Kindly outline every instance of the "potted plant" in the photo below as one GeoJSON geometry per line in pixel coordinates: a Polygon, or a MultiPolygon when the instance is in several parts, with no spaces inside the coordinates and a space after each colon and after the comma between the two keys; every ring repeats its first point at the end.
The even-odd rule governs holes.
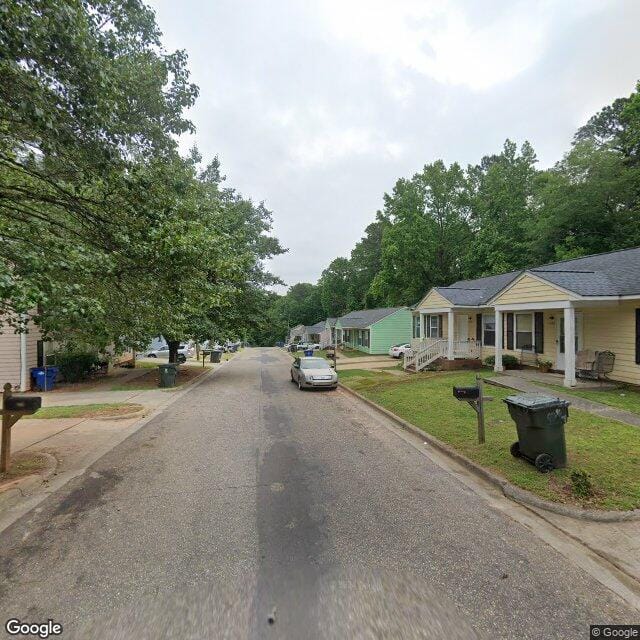
{"type": "Polygon", "coordinates": [[[551,370],[552,366],[553,363],[551,361],[544,359],[539,359],[538,358],[537,363],[539,370],[543,373],[547,373],[551,370]]]}

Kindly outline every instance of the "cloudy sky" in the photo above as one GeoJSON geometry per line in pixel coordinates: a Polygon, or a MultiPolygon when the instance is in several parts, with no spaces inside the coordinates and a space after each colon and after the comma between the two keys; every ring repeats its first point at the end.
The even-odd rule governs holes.
{"type": "Polygon", "coordinates": [[[147,0],[155,9],[166,47],[187,49],[193,77],[202,93],[190,115],[198,130],[195,141],[206,158],[219,154],[229,184],[256,200],[263,200],[274,213],[274,231],[289,252],[273,260],[270,268],[288,283],[315,281],[334,256],[347,256],[398,177],[411,175],[426,163],[442,157],[446,162],[475,163],[484,155],[499,150],[505,138],[533,143],[542,167],[555,163],[567,149],[574,131],[594,112],[616,97],[629,94],[640,76],[639,0],[259,0],[147,0]]]}

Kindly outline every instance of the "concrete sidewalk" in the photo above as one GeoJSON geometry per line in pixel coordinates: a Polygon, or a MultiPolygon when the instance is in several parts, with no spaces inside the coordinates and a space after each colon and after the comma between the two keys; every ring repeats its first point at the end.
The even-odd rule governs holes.
{"type": "Polygon", "coordinates": [[[572,407],[601,417],[614,420],[628,424],[636,427],[640,427],[640,415],[621,409],[613,407],[568,393],[560,392],[554,389],[550,389],[530,382],[516,375],[501,375],[486,379],[488,383],[526,393],[532,393],[550,395],[569,401],[572,407]]]}

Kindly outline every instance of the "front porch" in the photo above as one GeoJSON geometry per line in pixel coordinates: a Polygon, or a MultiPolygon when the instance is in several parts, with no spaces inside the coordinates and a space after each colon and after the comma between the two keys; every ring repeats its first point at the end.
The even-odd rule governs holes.
{"type": "MultiPolygon", "coordinates": [[[[635,330],[635,303],[566,300],[505,304],[497,304],[493,307],[475,308],[450,307],[421,310],[414,317],[414,337],[411,343],[412,349],[405,357],[405,369],[420,371],[440,358],[452,361],[466,359],[485,360],[493,356],[495,372],[504,372],[507,357],[530,370],[542,366],[555,372],[555,383],[570,387],[581,386],[578,376],[592,365],[598,353],[609,352],[611,365],[605,375],[611,372],[611,379],[638,384],[638,365],[633,361],[635,330]]],[[[594,369],[593,376],[599,377],[594,369]]]]}

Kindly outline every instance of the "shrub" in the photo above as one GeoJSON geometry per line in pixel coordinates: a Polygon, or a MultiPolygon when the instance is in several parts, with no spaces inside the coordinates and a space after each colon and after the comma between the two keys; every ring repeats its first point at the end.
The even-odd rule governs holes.
{"type": "Polygon", "coordinates": [[[49,360],[48,363],[58,366],[61,374],[65,381],[73,383],[82,381],[88,378],[95,369],[100,360],[97,354],[89,352],[75,351],[64,351],[55,353],[49,360]]]}
{"type": "Polygon", "coordinates": [[[593,489],[589,474],[582,470],[575,470],[571,472],[570,478],[572,491],[575,496],[582,498],[586,498],[593,495],[593,489]]]}
{"type": "MultiPolygon", "coordinates": [[[[508,355],[503,355],[502,360],[504,368],[509,369],[516,368],[519,364],[518,359],[514,356],[506,354],[508,355]]],[[[488,356],[484,361],[484,365],[491,367],[495,366],[495,356],[488,356]]]]}

